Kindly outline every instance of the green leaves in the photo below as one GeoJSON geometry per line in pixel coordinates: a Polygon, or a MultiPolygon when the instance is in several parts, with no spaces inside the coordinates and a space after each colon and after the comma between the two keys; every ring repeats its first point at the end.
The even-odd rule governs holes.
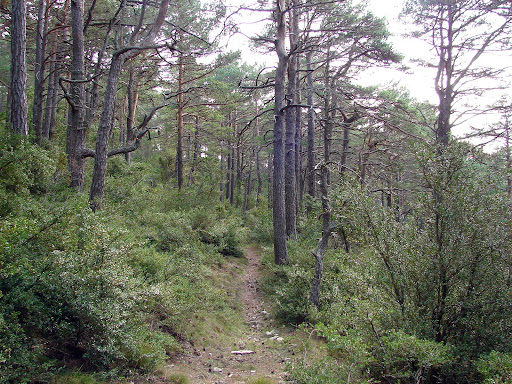
{"type": "Polygon", "coordinates": [[[512,383],[512,355],[509,353],[504,353],[493,351],[489,354],[482,357],[477,361],[476,366],[478,371],[483,378],[484,379],[483,384],[508,384],[512,383]]]}

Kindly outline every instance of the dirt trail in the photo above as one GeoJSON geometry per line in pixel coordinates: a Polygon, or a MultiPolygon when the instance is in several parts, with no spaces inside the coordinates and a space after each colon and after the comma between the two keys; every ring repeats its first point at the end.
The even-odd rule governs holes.
{"type": "Polygon", "coordinates": [[[241,297],[244,303],[244,316],[246,324],[246,329],[242,337],[238,336],[229,345],[222,347],[215,346],[215,343],[204,343],[212,346],[197,347],[169,363],[169,373],[179,373],[188,377],[191,384],[237,384],[248,383],[257,379],[266,378],[273,383],[292,383],[286,379],[285,366],[286,361],[290,359],[296,345],[291,345],[277,332],[282,330],[274,328],[261,294],[258,288],[260,253],[256,248],[248,247],[245,252],[247,263],[241,287],[241,297]],[[233,350],[248,354],[234,354],[233,350]]]}

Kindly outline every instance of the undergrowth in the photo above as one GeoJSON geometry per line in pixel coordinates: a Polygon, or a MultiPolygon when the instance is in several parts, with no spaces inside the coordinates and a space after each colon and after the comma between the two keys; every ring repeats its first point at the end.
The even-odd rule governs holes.
{"type": "Polygon", "coordinates": [[[9,136],[0,145],[0,194],[2,198],[0,229],[0,383],[90,383],[147,372],[159,366],[167,356],[180,350],[182,342],[201,336],[201,319],[207,316],[221,334],[238,325],[234,319],[237,306],[221,287],[212,283],[215,269],[223,265],[227,256],[241,256],[240,245],[245,236],[241,220],[226,206],[211,200],[211,196],[199,190],[184,194],[163,183],[156,183],[145,176],[152,173],[148,165],[135,162],[129,167],[119,159],[113,162],[108,175],[106,209],[99,213],[92,213],[84,196],[68,190],[61,153],[53,153],[9,136]],[[73,373],[75,367],[80,367],[79,372],[73,373]]]}

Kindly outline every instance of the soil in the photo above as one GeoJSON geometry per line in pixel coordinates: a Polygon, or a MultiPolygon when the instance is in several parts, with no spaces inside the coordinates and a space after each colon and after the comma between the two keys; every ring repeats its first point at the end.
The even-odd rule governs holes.
{"type": "MultiPolygon", "coordinates": [[[[288,342],[283,328],[276,328],[258,287],[261,252],[257,248],[249,247],[244,251],[247,262],[242,280],[240,284],[240,297],[243,301],[244,317],[245,324],[242,337],[238,335],[229,343],[217,343],[213,340],[204,342],[205,346],[190,346],[185,353],[170,360],[166,369],[166,375],[169,379],[161,378],[149,382],[158,383],[171,383],[175,381],[168,381],[174,375],[181,375],[187,377],[190,384],[238,384],[255,382],[259,379],[261,383],[289,383],[285,369],[286,362],[293,357],[296,346],[288,342]],[[246,354],[234,354],[235,350],[246,354]]],[[[231,273],[234,279],[239,278],[237,273],[231,273]]],[[[231,264],[228,268],[241,268],[231,264]]]]}

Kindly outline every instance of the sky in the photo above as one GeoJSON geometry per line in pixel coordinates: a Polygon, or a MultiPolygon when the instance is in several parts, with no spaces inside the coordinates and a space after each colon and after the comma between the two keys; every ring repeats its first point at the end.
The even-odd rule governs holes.
{"type": "MultiPolygon", "coordinates": [[[[414,70],[414,74],[401,73],[394,69],[380,69],[369,73],[360,79],[361,85],[386,85],[392,83],[408,88],[413,96],[419,100],[434,102],[437,96],[433,90],[433,79],[431,71],[414,70]]],[[[369,10],[377,16],[384,17],[388,20],[388,27],[392,33],[396,35],[392,39],[393,44],[399,52],[404,53],[411,57],[422,56],[428,48],[425,43],[413,42],[400,36],[404,31],[404,25],[398,18],[404,4],[406,0],[354,0],[354,3],[367,2],[369,10]]],[[[261,63],[270,66],[276,65],[277,56],[272,54],[264,55],[250,50],[247,37],[256,34],[265,23],[256,22],[263,15],[256,13],[252,15],[245,14],[241,20],[240,29],[246,36],[240,35],[233,37],[230,43],[231,49],[242,49],[243,59],[250,64],[261,63]]],[[[242,2],[235,0],[227,0],[228,4],[239,6],[242,2]]]]}
{"type": "MultiPolygon", "coordinates": [[[[396,50],[402,54],[405,58],[402,64],[409,68],[407,72],[399,71],[395,68],[378,68],[363,73],[357,81],[362,85],[379,85],[384,87],[393,85],[406,88],[412,96],[421,102],[425,101],[437,105],[438,97],[434,89],[435,68],[428,68],[420,67],[413,62],[414,59],[421,58],[425,59],[429,57],[430,48],[428,44],[420,40],[404,36],[407,26],[398,18],[406,0],[353,0],[354,3],[366,2],[369,10],[377,16],[386,18],[388,22],[388,28],[393,35],[391,41],[396,50]]],[[[274,66],[277,59],[276,54],[262,55],[250,51],[247,38],[243,36],[238,36],[233,39],[231,46],[235,49],[242,49],[244,61],[251,63],[263,63],[268,66],[274,66]]],[[[483,127],[499,119],[498,115],[486,117],[476,118],[454,129],[454,134],[459,136],[468,133],[472,127],[483,127]]],[[[259,30],[264,23],[257,23],[253,21],[262,18],[262,13],[251,15],[244,15],[241,26],[242,31],[247,35],[252,36],[259,30]]],[[[509,55],[498,55],[487,58],[498,65],[508,66],[510,59],[509,55]]],[[[494,100],[490,98],[481,100],[482,104],[490,103],[494,100]]],[[[242,1],[228,0],[234,5],[240,5],[242,1]]],[[[493,98],[499,98],[499,94],[495,93],[493,98]]]]}

